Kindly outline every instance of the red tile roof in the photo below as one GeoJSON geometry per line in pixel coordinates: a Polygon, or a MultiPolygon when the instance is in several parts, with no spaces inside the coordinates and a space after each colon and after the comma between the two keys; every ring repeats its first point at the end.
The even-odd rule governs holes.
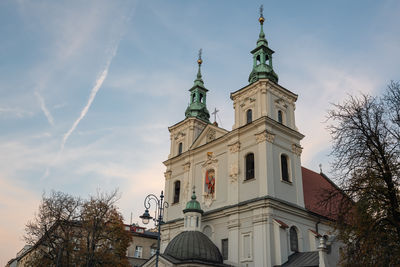
{"type": "Polygon", "coordinates": [[[331,200],[326,204],[322,203],[324,196],[329,191],[333,191],[340,192],[340,195],[342,195],[339,188],[328,178],[323,174],[317,173],[306,168],[302,167],[303,192],[304,196],[305,208],[312,212],[334,220],[336,220],[339,209],[339,200],[340,196],[338,195],[331,200]]]}

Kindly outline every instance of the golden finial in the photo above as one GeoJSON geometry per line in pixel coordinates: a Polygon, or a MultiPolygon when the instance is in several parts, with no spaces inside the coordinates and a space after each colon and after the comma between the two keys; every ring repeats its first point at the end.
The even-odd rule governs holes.
{"type": "Polygon", "coordinates": [[[197,61],[200,66],[202,63],[202,57],[201,59],[202,53],[202,49],[200,49],[198,55],[198,60],[197,61]]]}
{"type": "Polygon", "coordinates": [[[263,16],[263,5],[261,5],[260,8],[260,15],[259,20],[260,24],[263,24],[265,20],[263,16]]]}

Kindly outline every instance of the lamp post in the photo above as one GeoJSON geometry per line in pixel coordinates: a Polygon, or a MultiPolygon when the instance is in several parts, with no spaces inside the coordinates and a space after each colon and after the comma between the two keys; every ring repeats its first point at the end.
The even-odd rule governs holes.
{"type": "Polygon", "coordinates": [[[169,207],[169,206],[168,202],[164,201],[164,197],[163,192],[162,190],[159,198],[157,198],[154,194],[150,194],[145,198],[144,203],[145,211],[142,216],[139,217],[142,219],[143,224],[148,224],[151,219],[153,219],[155,226],[158,227],[157,249],[156,252],[156,267],[158,267],[158,263],[160,250],[160,244],[161,226],[163,223],[164,209],[169,207]],[[153,200],[156,206],[155,214],[155,218],[151,217],[149,213],[149,209],[151,206],[150,202],[153,200]]]}

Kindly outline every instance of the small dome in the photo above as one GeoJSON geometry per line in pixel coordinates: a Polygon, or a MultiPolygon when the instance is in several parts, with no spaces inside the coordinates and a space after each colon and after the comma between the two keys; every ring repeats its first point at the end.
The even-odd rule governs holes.
{"type": "Polygon", "coordinates": [[[170,241],[164,252],[164,255],[167,255],[179,260],[185,261],[186,260],[198,260],[206,262],[215,263],[223,263],[223,258],[217,247],[213,243],[206,235],[198,231],[184,231],[179,234],[170,241]]]}
{"type": "Polygon", "coordinates": [[[184,213],[189,212],[197,212],[203,214],[203,210],[201,208],[200,204],[196,199],[195,191],[194,190],[190,201],[188,203],[187,201],[186,207],[183,211],[184,213]]]}

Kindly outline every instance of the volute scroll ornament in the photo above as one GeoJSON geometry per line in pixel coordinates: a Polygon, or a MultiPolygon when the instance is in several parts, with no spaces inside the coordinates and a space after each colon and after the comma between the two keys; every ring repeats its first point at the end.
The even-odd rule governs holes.
{"type": "Polygon", "coordinates": [[[171,178],[172,171],[168,171],[164,172],[165,179],[168,180],[171,178]]]}
{"type": "Polygon", "coordinates": [[[230,170],[229,174],[230,178],[229,181],[232,183],[236,182],[238,178],[239,170],[238,166],[237,164],[233,164],[230,166],[230,170]]]}
{"type": "Polygon", "coordinates": [[[184,172],[188,172],[190,169],[190,162],[188,162],[183,165],[184,172]]]}
{"type": "Polygon", "coordinates": [[[255,134],[257,144],[267,141],[271,143],[273,143],[275,136],[274,134],[266,130],[259,133],[255,134]]]}
{"type": "Polygon", "coordinates": [[[302,152],[303,148],[299,145],[295,144],[292,144],[292,151],[295,155],[300,156],[302,152]]]}
{"type": "Polygon", "coordinates": [[[240,149],[240,143],[238,140],[237,142],[230,144],[228,144],[229,149],[230,153],[235,153],[239,151],[240,149]]]}

